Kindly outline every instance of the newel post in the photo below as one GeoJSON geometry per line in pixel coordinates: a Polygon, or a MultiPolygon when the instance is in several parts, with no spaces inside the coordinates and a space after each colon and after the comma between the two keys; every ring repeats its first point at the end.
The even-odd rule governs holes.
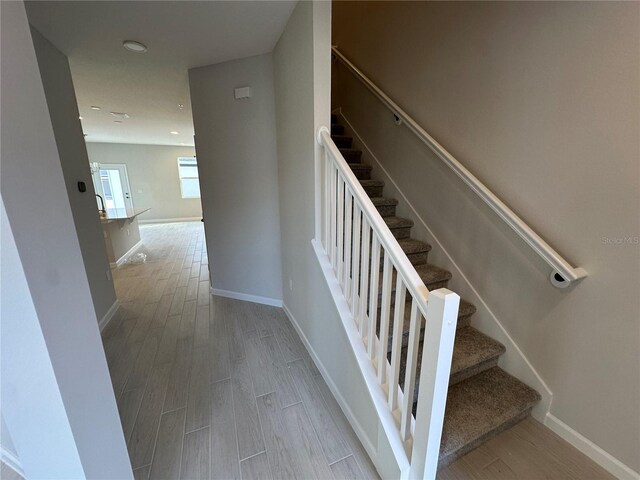
{"type": "Polygon", "coordinates": [[[460,297],[450,290],[443,288],[429,292],[427,300],[427,309],[425,321],[425,330],[415,427],[409,475],[411,479],[435,479],[436,475],[447,395],[460,297]]]}

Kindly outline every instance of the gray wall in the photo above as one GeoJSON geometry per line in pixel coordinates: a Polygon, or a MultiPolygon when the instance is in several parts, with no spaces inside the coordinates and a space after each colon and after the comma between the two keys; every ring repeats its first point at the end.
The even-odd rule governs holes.
{"type": "Polygon", "coordinates": [[[2,412],[27,478],[133,478],[129,462],[81,251],[28,22],[22,2],[1,2],[1,146],[2,170],[0,189],[2,200],[2,270],[1,309],[2,321],[1,352],[2,412]]]}
{"type": "Polygon", "coordinates": [[[277,300],[282,298],[281,279],[280,224],[278,206],[278,194],[272,56],[268,54],[190,70],[189,75],[201,190],[207,245],[214,289],[277,300]],[[250,99],[234,100],[234,88],[249,85],[254,95],[250,99]]]}
{"type": "Polygon", "coordinates": [[[390,447],[378,424],[377,415],[311,243],[314,235],[314,156],[320,153],[315,138],[317,127],[330,123],[330,20],[331,4],[327,2],[298,2],[274,51],[280,212],[283,259],[282,263],[284,304],[291,313],[320,362],[328,383],[334,385],[361,428],[365,441],[375,450],[374,459],[385,478],[398,478],[399,473],[393,461],[389,461],[390,447]]]}
{"type": "MultiPolygon", "coordinates": [[[[107,276],[109,266],[95,199],[95,192],[93,186],[71,74],[66,56],[61,52],[32,27],[32,35],[57,146],[70,205],[96,314],[99,321],[117,301],[111,276],[107,276]],[[78,192],[77,181],[84,181],[87,189],[85,193],[78,192]]],[[[37,197],[39,193],[33,190],[32,194],[37,197]]],[[[48,206],[42,205],[45,210],[50,211],[48,206]]]]}
{"type": "Polygon", "coordinates": [[[149,208],[153,209],[139,216],[141,222],[163,221],[183,219],[200,219],[202,215],[202,208],[200,199],[182,199],[181,194],[177,162],[177,157],[184,157],[195,156],[195,148],[186,146],[172,146],[150,145],[103,143],[86,143],[90,162],[126,164],[135,210],[149,208]]]}
{"type": "MultiPolygon", "coordinates": [[[[391,114],[340,66],[336,101],[392,177],[553,392],[552,414],[635,470],[640,471],[640,379],[637,372],[640,364],[640,247],[636,241],[640,232],[640,164],[639,160],[640,102],[640,4],[609,2],[455,2],[335,3],[333,40],[345,54],[552,245],[590,275],[572,291],[558,291],[548,283],[549,268],[403,127],[395,127],[391,114]],[[608,243],[625,236],[636,238],[630,243],[608,243]]],[[[482,330],[491,326],[487,309],[481,308],[475,322],[482,330]]],[[[465,297],[474,295],[456,274],[453,287],[465,297]]],[[[451,265],[436,245],[432,252],[434,264],[451,265]]],[[[429,241],[428,232],[416,231],[429,241]]],[[[399,213],[411,216],[407,208],[399,213]]]]}
{"type": "Polygon", "coordinates": [[[107,245],[107,252],[110,263],[116,263],[141,240],[138,217],[136,217],[132,220],[120,221],[114,221],[103,224],[105,235],[105,242],[107,245]]]}

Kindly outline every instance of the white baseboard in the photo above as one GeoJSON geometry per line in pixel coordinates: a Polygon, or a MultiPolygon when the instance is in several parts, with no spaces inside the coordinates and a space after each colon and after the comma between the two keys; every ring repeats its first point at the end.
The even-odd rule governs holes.
{"type": "Polygon", "coordinates": [[[407,198],[394,180],[346,117],[341,109],[336,109],[336,113],[340,116],[352,133],[354,137],[385,178],[385,182],[397,191],[403,203],[409,207],[416,223],[420,223],[432,243],[436,244],[449,262],[449,266],[458,280],[466,285],[472,297],[468,299],[475,303],[478,310],[477,315],[481,313],[489,320],[490,330],[482,332],[491,336],[506,346],[506,352],[500,360],[500,365],[505,371],[518,378],[539,392],[542,398],[538,405],[533,409],[532,415],[543,424],[550,410],[553,394],[542,378],[484,300],[477,290],[418,212],[411,202],[407,198]]]}
{"type": "Polygon", "coordinates": [[[19,475],[24,478],[26,478],[18,458],[11,452],[0,446],[0,461],[5,464],[19,475]]]}
{"type": "Polygon", "coordinates": [[[617,478],[627,480],[640,480],[640,474],[636,472],[576,431],[548,412],[543,424],[562,438],[617,478]]]}
{"type": "Polygon", "coordinates": [[[118,311],[120,305],[117,298],[113,304],[106,313],[99,321],[99,329],[101,333],[104,330],[108,324],[118,311]]]}
{"type": "Polygon", "coordinates": [[[331,378],[294,316],[287,306],[283,303],[282,308],[299,336],[313,361],[353,429],[378,471],[381,471],[377,464],[377,453],[376,449],[370,440],[345,399],[331,378]]]}
{"type": "Polygon", "coordinates": [[[239,292],[230,291],[211,287],[210,291],[212,295],[235,299],[245,301],[278,307],[282,307],[282,300],[268,297],[265,297],[247,294],[239,292]]]}
{"type": "Polygon", "coordinates": [[[142,241],[140,240],[130,249],[118,259],[115,263],[111,262],[110,265],[113,269],[114,268],[122,266],[133,253],[142,246],[142,241]]]}
{"type": "Polygon", "coordinates": [[[152,224],[171,223],[190,222],[201,221],[202,217],[175,217],[177,218],[154,219],[138,219],[139,224],[152,224]]]}

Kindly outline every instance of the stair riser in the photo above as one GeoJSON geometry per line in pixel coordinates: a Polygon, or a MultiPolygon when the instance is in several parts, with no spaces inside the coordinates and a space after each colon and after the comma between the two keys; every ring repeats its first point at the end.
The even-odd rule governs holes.
{"type": "Polygon", "coordinates": [[[343,135],[345,130],[344,127],[345,126],[335,124],[331,126],[331,134],[334,135],[343,135]]]}
{"type": "Polygon", "coordinates": [[[352,138],[348,137],[334,136],[331,137],[338,148],[351,148],[352,144],[352,138]]]}
{"type": "Polygon", "coordinates": [[[489,359],[485,361],[451,375],[450,377],[449,386],[454,385],[472,376],[480,373],[498,365],[499,356],[496,357],[489,359]]]}
{"type": "Polygon", "coordinates": [[[358,164],[356,164],[351,166],[351,168],[357,179],[362,180],[367,180],[371,179],[371,167],[362,167],[358,164]]]}
{"type": "Polygon", "coordinates": [[[376,207],[378,211],[382,217],[386,217],[395,216],[396,214],[396,206],[392,205],[387,205],[383,206],[378,206],[376,207]]]}
{"type": "Polygon", "coordinates": [[[384,186],[379,186],[375,185],[377,186],[364,186],[365,191],[369,197],[378,197],[382,196],[382,194],[384,186]]]}

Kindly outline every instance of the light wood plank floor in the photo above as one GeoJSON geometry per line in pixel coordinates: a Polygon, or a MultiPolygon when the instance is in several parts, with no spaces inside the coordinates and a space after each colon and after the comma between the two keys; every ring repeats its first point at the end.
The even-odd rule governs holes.
{"type": "Polygon", "coordinates": [[[208,265],[202,224],[198,222],[141,226],[141,234],[147,261],[138,265],[125,265],[113,271],[117,296],[122,306],[102,335],[129,453],[136,479],[316,479],[378,478],[374,467],[288,320],[281,309],[209,295],[208,265]]]}
{"type": "MultiPolygon", "coordinates": [[[[128,449],[136,479],[330,479],[379,478],[372,464],[282,309],[209,296],[208,263],[201,222],[141,226],[143,250],[148,256],[145,264],[121,266],[113,272],[117,295],[122,307],[102,335],[128,449]]],[[[530,418],[501,434],[439,472],[439,480],[536,479],[608,479],[613,477],[539,423],[530,418]]]]}
{"type": "Polygon", "coordinates": [[[588,479],[609,480],[615,478],[553,432],[532,418],[528,418],[497,436],[438,472],[438,480],[512,480],[517,479],[528,480],[551,479],[584,480],[588,479]]]}

